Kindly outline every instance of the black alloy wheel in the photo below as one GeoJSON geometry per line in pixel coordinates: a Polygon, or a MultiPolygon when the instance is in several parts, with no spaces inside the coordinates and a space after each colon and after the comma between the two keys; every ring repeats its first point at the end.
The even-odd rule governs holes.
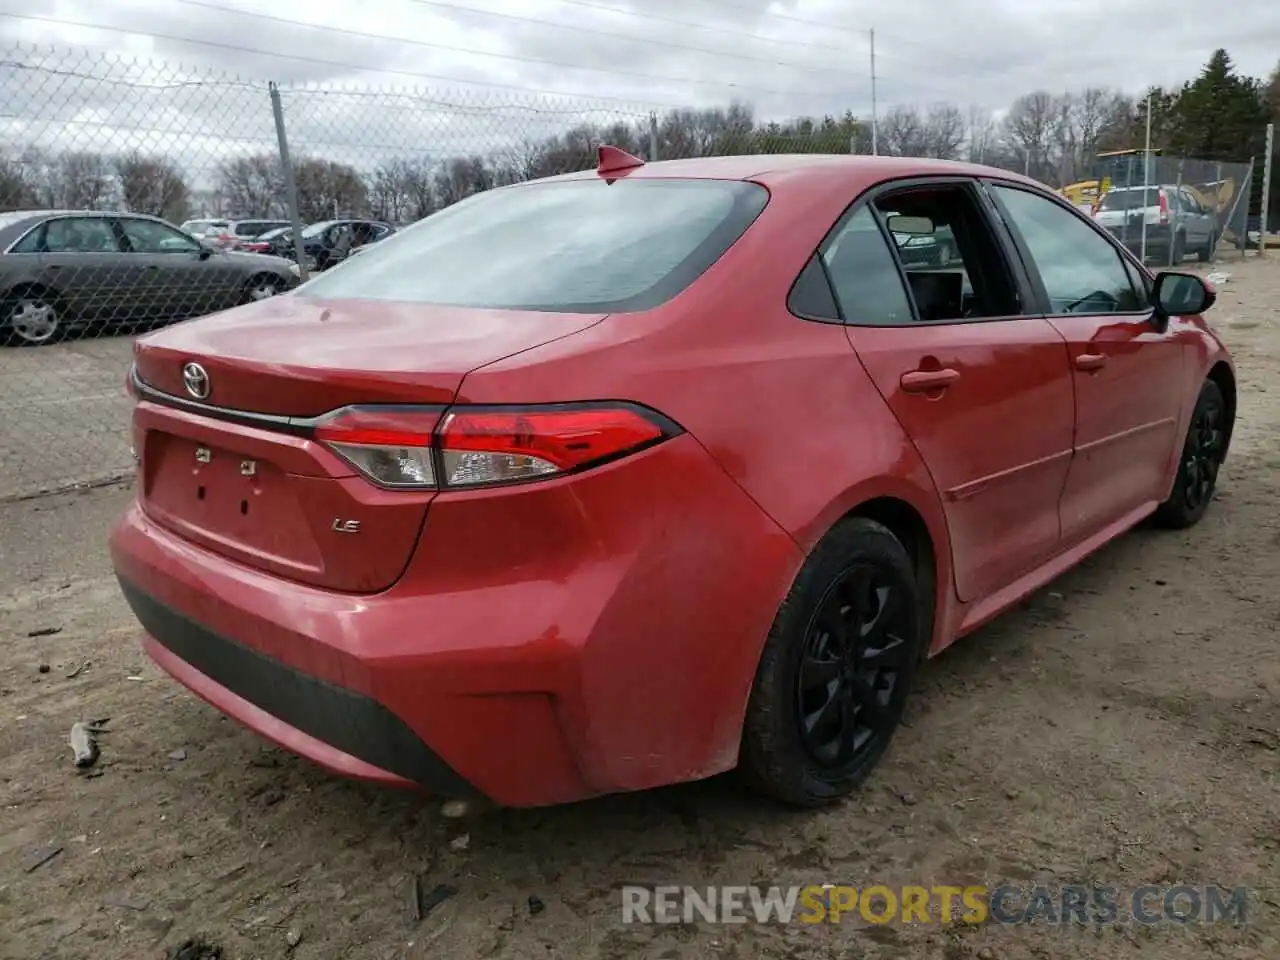
{"type": "Polygon", "coordinates": [[[1165,526],[1178,529],[1191,526],[1202,518],[1213,498],[1220,469],[1225,460],[1231,430],[1230,415],[1221,389],[1213,380],[1205,380],[1192,413],[1183,447],[1177,475],[1169,498],[1158,508],[1155,520],[1165,526]]]}
{"type": "Polygon", "coordinates": [[[801,742],[814,764],[836,770],[846,768],[877,747],[877,741],[891,735],[897,723],[891,709],[894,687],[914,648],[908,639],[912,626],[902,589],[887,572],[867,562],[852,567],[831,586],[811,625],[797,677],[796,716],[801,742]]]}
{"type": "Polygon", "coordinates": [[[853,516],[836,524],[810,553],[778,611],[760,657],[743,724],[738,773],[758,791],[795,807],[812,808],[834,801],[854,791],[875,768],[900,723],[910,685],[925,639],[923,612],[912,557],[891,530],[869,518],[853,516]]]}

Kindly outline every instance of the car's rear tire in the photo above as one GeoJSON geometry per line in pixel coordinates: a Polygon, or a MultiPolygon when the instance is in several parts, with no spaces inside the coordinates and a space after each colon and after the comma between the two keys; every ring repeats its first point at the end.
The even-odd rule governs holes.
{"type": "Polygon", "coordinates": [[[1229,411],[1221,388],[1212,380],[1206,380],[1199,393],[1180,455],[1178,470],[1172,490],[1167,500],[1158,507],[1153,519],[1158,525],[1173,529],[1183,529],[1194,525],[1203,517],[1213,497],[1220,468],[1225,458],[1227,442],[1230,434],[1229,411]]]}
{"type": "Polygon", "coordinates": [[[277,295],[285,289],[285,282],[280,278],[271,274],[256,275],[246,282],[242,297],[242,303],[250,303],[272,298],[277,295]]]}
{"type": "Polygon", "coordinates": [[[1182,234],[1176,234],[1172,241],[1171,259],[1171,263],[1174,268],[1183,263],[1185,256],[1185,236],[1182,234]]]}
{"type": "Polygon", "coordinates": [[[921,648],[921,623],[917,585],[910,557],[901,542],[883,524],[853,516],[831,530],[806,561],[779,610],[763,650],[746,711],[739,762],[739,773],[754,789],[793,806],[812,808],[840,799],[856,789],[877,765],[900,721],[921,648]]]}
{"type": "Polygon", "coordinates": [[[0,307],[0,341],[3,345],[32,346],[41,346],[53,343],[60,339],[65,332],[61,306],[48,291],[35,287],[14,292],[5,297],[0,307]]]}

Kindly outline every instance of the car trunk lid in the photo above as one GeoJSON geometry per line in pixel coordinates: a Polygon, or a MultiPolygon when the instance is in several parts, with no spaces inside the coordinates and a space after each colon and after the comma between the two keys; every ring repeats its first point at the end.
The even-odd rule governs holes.
{"type": "Polygon", "coordinates": [[[435,492],[381,489],[357,474],[348,462],[308,435],[310,421],[336,409],[355,404],[400,404],[443,408],[453,401],[465,375],[475,368],[587,328],[603,318],[599,315],[460,309],[384,303],[323,301],[284,296],[157,332],[134,344],[139,400],[133,419],[134,445],[140,461],[139,498],[143,509],[159,524],[193,542],[239,563],[302,582],[346,592],[376,592],[396,582],[410,557],[435,492]],[[208,392],[183,380],[189,363],[202,367],[208,392]]]}

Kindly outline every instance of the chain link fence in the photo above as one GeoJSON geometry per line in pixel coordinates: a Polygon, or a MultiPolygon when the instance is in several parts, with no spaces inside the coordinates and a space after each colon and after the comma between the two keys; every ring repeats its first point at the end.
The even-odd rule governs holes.
{"type": "MultiPolygon", "coordinates": [[[[853,118],[763,123],[746,106],[676,110],[646,104],[488,89],[445,94],[421,89],[289,86],[84,51],[14,48],[0,55],[0,219],[0,399],[8,416],[0,440],[0,501],[127,476],[132,469],[124,382],[133,334],[277,294],[400,228],[474,193],[491,187],[591,167],[602,141],[651,159],[732,154],[870,152],[869,130],[853,118]]],[[[1207,163],[1163,157],[1151,165],[1144,194],[1141,161],[1105,162],[1087,200],[1094,217],[1155,265],[1244,249],[1252,165],[1207,163]]]]}
{"type": "Polygon", "coordinates": [[[1248,233],[1249,200],[1253,191],[1253,163],[1225,163],[1157,155],[1148,157],[1143,151],[1127,151],[1097,158],[1093,178],[1062,188],[1065,195],[1090,212],[1094,219],[1152,267],[1173,267],[1193,258],[1200,262],[1212,262],[1224,256],[1242,257],[1251,242],[1248,233]]]}

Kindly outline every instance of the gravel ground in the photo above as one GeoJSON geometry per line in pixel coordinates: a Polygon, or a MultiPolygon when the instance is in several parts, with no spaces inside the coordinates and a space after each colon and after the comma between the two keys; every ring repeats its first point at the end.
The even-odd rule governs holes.
{"type": "MultiPolygon", "coordinates": [[[[1240,426],[1216,504],[1200,526],[1181,535],[1138,529],[925,667],[907,727],[864,792],[838,808],[816,813],[784,812],[739,793],[731,778],[542,811],[490,811],[447,822],[430,800],[342,781],[269,747],[168,680],[139,653],[135,628],[109,572],[103,540],[131,493],[119,485],[0,505],[0,637],[0,958],[161,958],[193,939],[234,958],[565,958],[569,960],[730,958],[887,958],[1280,957],[1280,706],[1280,660],[1275,653],[1280,577],[1280,265],[1235,262],[1211,319],[1237,353],[1241,378],[1240,426]],[[869,925],[856,918],[836,926],[623,925],[619,887],[625,884],[1050,883],[1252,885],[1249,926],[1118,926],[1104,930],[957,924],[869,925]],[[75,771],[66,736],[73,721],[111,718],[94,776],[75,771]],[[418,921],[409,906],[415,878],[424,891],[450,887],[453,894],[418,921]],[[34,867],[50,843],[61,852],[34,867]]],[[[217,953],[188,948],[184,960],[211,960],[217,953]]],[[[76,429],[91,432],[96,409],[76,429]]]]}

